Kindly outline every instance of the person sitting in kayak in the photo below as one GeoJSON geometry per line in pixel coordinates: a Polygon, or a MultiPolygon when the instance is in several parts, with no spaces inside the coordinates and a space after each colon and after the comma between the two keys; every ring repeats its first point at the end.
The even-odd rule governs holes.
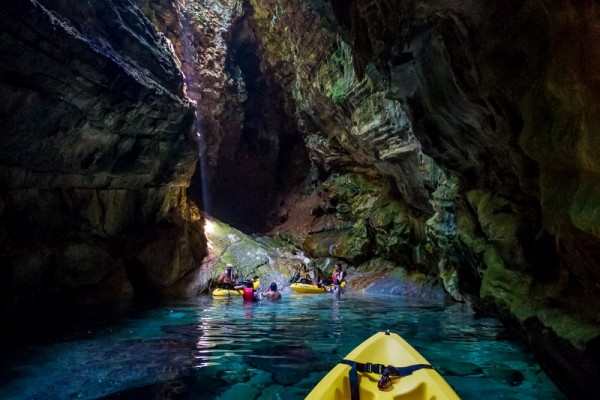
{"type": "Polygon", "coordinates": [[[299,283],[308,284],[313,284],[313,281],[309,272],[307,272],[303,275],[305,276],[299,280],[299,283]]]}
{"type": "Polygon", "coordinates": [[[236,281],[233,272],[233,264],[227,264],[226,269],[219,277],[217,280],[217,284],[221,287],[227,289],[232,289],[236,290],[243,289],[244,285],[238,286],[235,285],[236,281]]]}
{"type": "Polygon", "coordinates": [[[277,285],[275,282],[271,282],[269,290],[262,292],[262,297],[266,297],[270,300],[275,301],[281,299],[281,295],[279,291],[277,289],[277,285]]]}
{"type": "Polygon", "coordinates": [[[245,284],[242,295],[244,300],[244,302],[249,301],[256,301],[258,300],[257,295],[255,291],[253,286],[253,282],[249,279],[245,284]]]}

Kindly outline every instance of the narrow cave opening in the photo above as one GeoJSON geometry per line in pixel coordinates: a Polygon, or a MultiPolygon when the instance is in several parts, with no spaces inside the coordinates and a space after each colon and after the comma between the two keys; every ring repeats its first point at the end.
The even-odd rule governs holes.
{"type": "Polygon", "coordinates": [[[280,79],[274,75],[277,71],[266,71],[261,67],[260,48],[252,32],[251,21],[246,20],[238,23],[230,41],[226,70],[231,82],[232,100],[226,105],[230,119],[239,123],[230,123],[224,133],[215,168],[211,173],[210,183],[210,215],[246,233],[264,233],[278,223],[276,212],[281,200],[290,189],[301,184],[309,174],[310,162],[301,133],[297,130],[295,118],[288,111],[291,100],[279,84],[280,79]]]}

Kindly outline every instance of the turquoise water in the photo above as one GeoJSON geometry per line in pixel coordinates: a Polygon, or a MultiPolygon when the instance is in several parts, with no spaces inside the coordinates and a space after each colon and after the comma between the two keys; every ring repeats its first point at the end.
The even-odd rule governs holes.
{"type": "Polygon", "coordinates": [[[0,399],[261,399],[302,399],[336,362],[373,333],[387,329],[399,333],[435,366],[463,399],[565,399],[530,356],[518,343],[504,339],[506,333],[496,320],[488,318],[475,319],[467,305],[445,304],[437,300],[419,300],[392,295],[346,293],[337,301],[331,294],[303,295],[286,292],[282,301],[244,304],[241,298],[217,299],[207,296],[163,304],[130,306],[102,321],[89,314],[43,343],[20,345],[0,361],[0,399]]]}

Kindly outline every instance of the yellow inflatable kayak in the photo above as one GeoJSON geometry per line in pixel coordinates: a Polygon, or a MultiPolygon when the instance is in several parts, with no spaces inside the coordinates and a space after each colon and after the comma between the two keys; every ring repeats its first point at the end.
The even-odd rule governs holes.
{"type": "Polygon", "coordinates": [[[306,400],[380,400],[385,399],[394,400],[411,399],[409,400],[425,399],[429,400],[460,399],[453,389],[431,365],[409,344],[397,334],[388,332],[379,332],[368,339],[354,349],[323,378],[309,394],[306,400]]]}
{"type": "MultiPolygon", "coordinates": [[[[303,283],[296,282],[291,284],[290,287],[294,292],[299,293],[312,294],[316,294],[330,292],[333,290],[333,285],[319,286],[311,284],[303,283]]],[[[346,285],[345,280],[341,285],[343,289],[346,285]]]]}
{"type": "Polygon", "coordinates": [[[242,295],[243,291],[242,289],[237,290],[233,289],[219,288],[217,288],[213,290],[212,295],[216,297],[240,296],[242,295]]]}
{"type": "MultiPolygon", "coordinates": [[[[243,289],[218,288],[217,288],[213,290],[212,295],[216,297],[240,296],[243,294],[243,289]]],[[[260,279],[253,279],[253,286],[254,290],[259,290],[260,286],[260,279]]]]}

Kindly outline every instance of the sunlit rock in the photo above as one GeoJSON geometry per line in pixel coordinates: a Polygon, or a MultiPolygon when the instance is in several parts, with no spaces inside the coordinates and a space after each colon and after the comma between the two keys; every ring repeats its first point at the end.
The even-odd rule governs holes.
{"type": "Polygon", "coordinates": [[[205,232],[208,243],[208,254],[204,260],[200,269],[200,273],[196,278],[194,285],[197,291],[202,291],[215,287],[218,276],[224,271],[227,264],[233,264],[234,272],[239,281],[251,279],[257,275],[261,280],[261,284],[264,290],[272,282],[276,282],[281,289],[289,284],[289,278],[301,268],[304,257],[296,252],[297,248],[287,242],[266,237],[249,236],[238,230],[218,220],[208,217],[205,226],[205,232]]]}

